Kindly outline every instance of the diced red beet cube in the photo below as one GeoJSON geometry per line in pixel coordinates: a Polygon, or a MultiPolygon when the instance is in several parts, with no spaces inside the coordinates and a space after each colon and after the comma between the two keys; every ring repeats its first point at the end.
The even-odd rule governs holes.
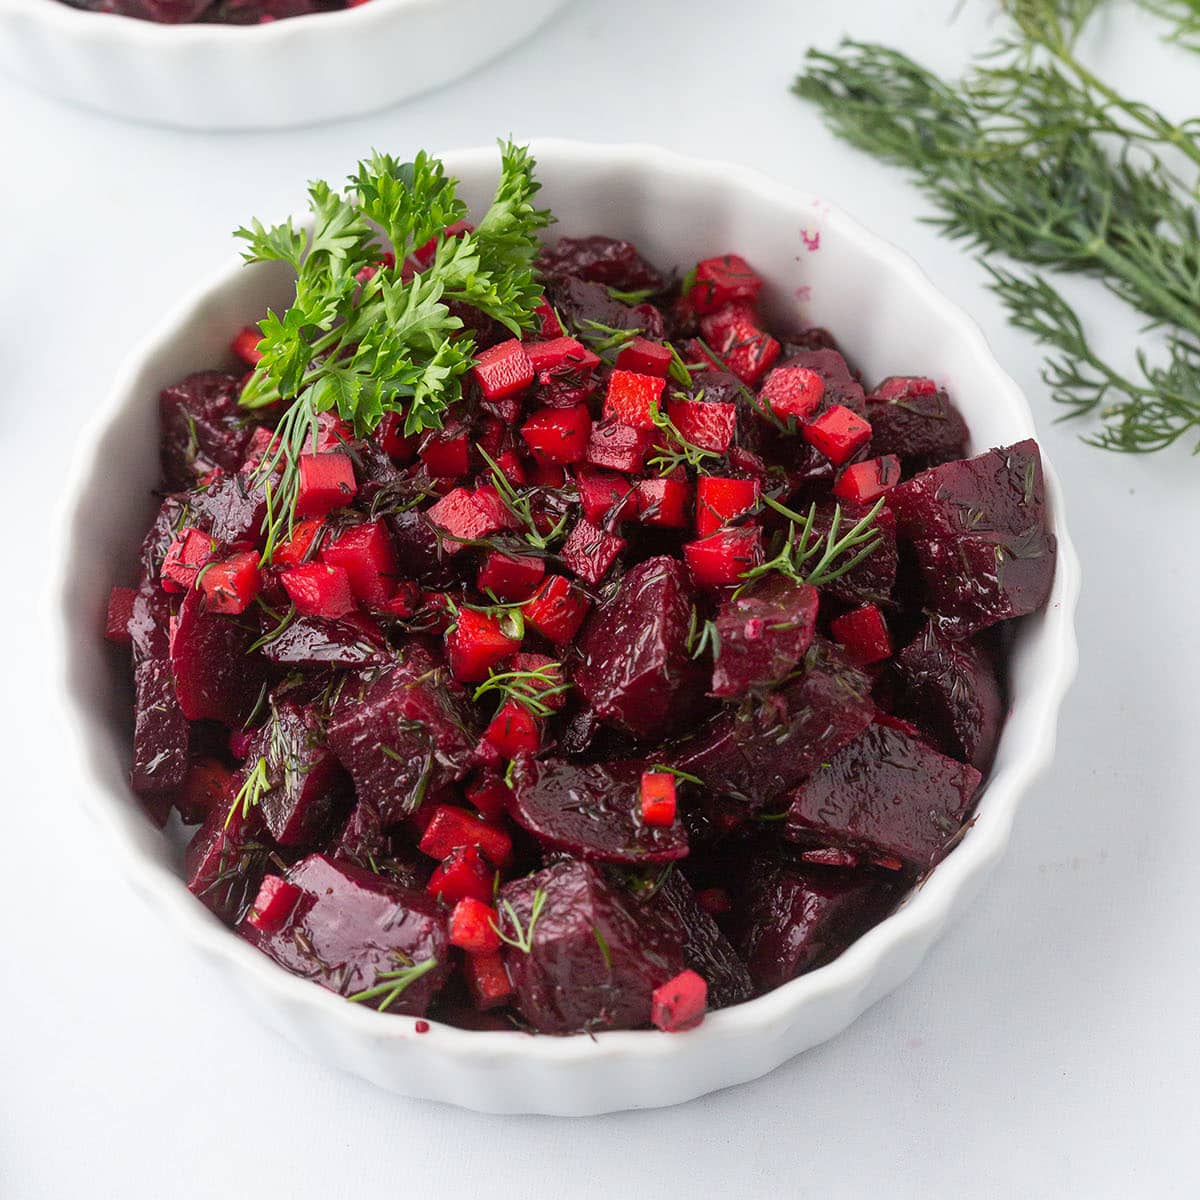
{"type": "Polygon", "coordinates": [[[418,453],[429,474],[437,479],[459,479],[470,471],[470,442],[468,434],[458,425],[439,430],[430,431],[422,440],[418,453]]]}
{"type": "Polygon", "coordinates": [[[133,588],[115,587],[110,591],[105,618],[105,639],[118,645],[130,645],[133,641],[128,627],[133,615],[136,592],[133,588]]]}
{"type": "Polygon", "coordinates": [[[445,554],[453,555],[464,549],[464,543],[484,538],[504,527],[497,523],[495,514],[487,511],[478,503],[473,492],[463,487],[456,487],[442,497],[423,514],[426,521],[442,533],[441,546],[445,554]]]}
{"type": "Polygon", "coordinates": [[[781,351],[780,342],[762,330],[752,309],[743,303],[733,303],[702,317],[700,321],[701,330],[707,343],[720,356],[728,370],[744,383],[754,386],[777,360],[781,351]]]}
{"type": "Polygon", "coordinates": [[[493,896],[495,870],[482,855],[478,845],[455,846],[434,870],[426,886],[427,892],[445,904],[452,907],[469,898],[478,904],[488,900],[493,896]]]}
{"type": "Polygon", "coordinates": [[[231,349],[235,356],[248,366],[255,367],[262,360],[262,351],[258,348],[262,338],[262,332],[255,326],[247,326],[240,330],[233,340],[231,349]]]}
{"type": "Polygon", "coordinates": [[[793,417],[800,421],[810,418],[820,406],[825,392],[824,380],[816,372],[801,366],[784,365],[773,369],[764,381],[759,394],[760,399],[773,414],[783,420],[793,417]]]}
{"type": "Polygon", "coordinates": [[[622,475],[581,466],[576,469],[576,483],[584,516],[592,525],[607,528],[620,521],[623,516],[636,511],[636,498],[631,495],[632,486],[629,480],[622,475]]]}
{"type": "Polygon", "coordinates": [[[290,567],[299,565],[308,559],[314,543],[325,526],[319,519],[295,521],[290,536],[276,545],[272,554],[272,564],[281,567],[290,567]]]}
{"type": "Polygon", "coordinates": [[[887,455],[848,465],[840,474],[832,489],[833,495],[841,499],[864,505],[871,504],[901,481],[901,466],[899,458],[894,455],[887,455]]]}
{"type": "Polygon", "coordinates": [[[331,566],[325,563],[306,563],[280,572],[279,580],[296,610],[300,615],[336,619],[354,611],[356,604],[348,574],[344,568],[331,566]]]}
{"type": "Polygon", "coordinates": [[[535,412],[521,427],[521,436],[536,461],[542,464],[568,464],[582,461],[586,458],[592,422],[587,406],[582,404],[569,408],[542,408],[535,412]]]}
{"type": "Polygon", "coordinates": [[[570,376],[581,382],[589,377],[600,364],[599,357],[573,337],[558,337],[547,341],[526,343],[524,349],[540,382],[544,384],[549,383],[552,377],[570,376]]]}
{"type": "Polygon", "coordinates": [[[692,284],[683,297],[697,314],[711,313],[734,302],[754,304],[762,285],[762,280],[741,257],[732,253],[703,260],[696,265],[692,284]]]}
{"type": "Polygon", "coordinates": [[[541,736],[537,721],[527,708],[513,699],[503,704],[484,732],[484,740],[495,748],[502,758],[510,761],[523,753],[535,754],[540,748],[541,736]]]}
{"type": "Polygon", "coordinates": [[[532,384],[535,376],[534,366],[521,342],[514,338],[490,347],[478,353],[475,364],[470,371],[477,382],[484,397],[489,400],[497,400],[523,392],[532,384]]]}
{"type": "Polygon", "coordinates": [[[474,744],[469,707],[459,690],[448,685],[445,671],[432,669],[430,656],[411,653],[408,659],[359,688],[343,686],[328,729],[328,742],[353,779],[358,800],[370,803],[390,825],[415,811],[425,797],[464,777],[474,763],[474,744]]]}
{"type": "Polygon", "coordinates": [[[511,790],[500,776],[491,772],[483,771],[465,789],[465,795],[468,801],[476,807],[485,819],[496,821],[505,815],[511,790]]]}
{"type": "Polygon", "coordinates": [[[1033,612],[1047,601],[1055,574],[1056,542],[1047,522],[1040,455],[1036,442],[1029,440],[1004,448],[993,449],[974,458],[934,467],[891,489],[887,503],[898,519],[900,531],[913,544],[932,608],[944,628],[960,637],[996,623],[1033,612]]]}
{"type": "Polygon", "coordinates": [[[639,480],[635,489],[639,518],[641,524],[671,528],[685,528],[690,524],[691,486],[682,472],[677,475],[639,480]]]}
{"type": "Polygon", "coordinates": [[[537,337],[546,340],[562,336],[564,331],[558,317],[550,303],[543,297],[534,311],[537,337]]]}
{"type": "Polygon", "coordinates": [[[691,399],[670,399],[667,404],[667,415],[685,441],[706,450],[721,454],[727,451],[733,439],[737,422],[737,407],[731,404],[691,399]]]}
{"type": "Polygon", "coordinates": [[[595,865],[566,860],[500,888],[502,932],[512,940],[527,940],[529,952],[507,945],[502,953],[516,993],[516,1008],[537,1032],[555,1034],[644,1026],[650,1024],[652,992],[684,969],[680,931],[607,881],[595,865]]]}
{"type": "Polygon", "coordinates": [[[254,635],[233,618],[204,612],[202,594],[192,589],[186,594],[178,614],[170,640],[170,656],[180,708],[188,720],[213,719],[230,726],[244,724],[255,706],[262,683],[262,665],[248,654],[254,635]]]}
{"type": "Polygon", "coordinates": [[[784,832],[788,838],[807,844],[830,845],[864,853],[870,857],[899,860],[906,869],[921,872],[933,867],[949,850],[968,817],[982,776],[972,767],[948,758],[899,730],[875,723],[838,751],[793,792],[784,832]]]}
{"type": "Polygon", "coordinates": [[[688,854],[687,836],[681,824],[674,821],[650,822],[643,818],[641,784],[643,761],[627,760],[585,766],[562,759],[532,759],[524,755],[517,759],[512,778],[512,797],[509,810],[513,820],[543,843],[589,861],[640,863],[673,861],[688,854]]]}
{"type": "Polygon", "coordinates": [[[137,664],[134,672],[135,694],[133,750],[131,770],[131,787],[144,802],[159,825],[165,823],[170,800],[185,780],[188,767],[189,730],[187,719],[178,700],[171,666],[165,660],[149,658],[137,664]]]}
{"type": "Polygon", "coordinates": [[[521,528],[521,520],[513,512],[496,487],[491,484],[485,484],[475,488],[471,494],[476,505],[485,515],[490,523],[496,530],[521,528]]]}
{"type": "Polygon", "coordinates": [[[188,824],[200,823],[216,808],[221,808],[222,814],[227,813],[236,793],[233,783],[234,773],[222,763],[213,758],[200,758],[191,763],[176,801],[176,806],[183,821],[188,824]]]}
{"type": "Polygon", "coordinates": [[[682,564],[669,556],[656,556],[636,564],[625,574],[616,593],[594,612],[578,642],[583,661],[576,671],[576,684],[600,718],[645,739],[660,736],[680,716],[680,697],[695,680],[686,641],[691,620],[691,593],[682,564]]]}
{"type": "Polygon", "coordinates": [[[761,530],[755,524],[723,530],[683,546],[685,558],[693,580],[698,587],[713,588],[738,583],[746,572],[763,561],[761,530]]]}
{"type": "Polygon", "coordinates": [[[507,971],[503,955],[497,951],[487,953],[476,953],[468,955],[463,965],[463,971],[473,1004],[478,1010],[485,1011],[505,1004],[513,997],[514,990],[507,971]]]}
{"type": "Polygon", "coordinates": [[[761,487],[759,479],[728,478],[715,476],[702,476],[697,480],[695,524],[697,533],[702,538],[714,533],[735,518],[753,511],[759,502],[761,487]]]}
{"type": "Polygon", "coordinates": [[[487,902],[491,895],[489,878],[489,890],[486,896],[479,898],[467,896],[457,902],[451,915],[449,929],[449,942],[470,954],[490,954],[498,951],[502,943],[498,933],[499,917],[497,910],[487,902]]]}
{"type": "Polygon", "coordinates": [[[517,453],[513,450],[504,450],[494,457],[497,466],[508,481],[514,488],[525,486],[528,481],[525,465],[517,453]]]}
{"type": "Polygon", "coordinates": [[[213,808],[193,835],[185,851],[184,872],[187,889],[226,924],[233,925],[238,922],[254,900],[265,872],[271,846],[262,824],[261,814],[254,807],[245,816],[240,805],[231,809],[213,808]]]}
{"type": "Polygon", "coordinates": [[[681,1032],[698,1026],[703,1019],[707,1002],[707,985],[705,980],[694,971],[687,969],[652,992],[651,1020],[654,1025],[665,1032],[681,1032]]]}
{"type": "Polygon", "coordinates": [[[675,822],[677,803],[675,777],[668,772],[654,771],[642,772],[640,787],[641,815],[644,824],[651,826],[670,826],[675,822]]]}
{"type": "Polygon", "coordinates": [[[352,460],[346,455],[335,451],[313,454],[301,454],[299,461],[299,482],[295,507],[296,517],[322,517],[334,510],[348,505],[355,497],[357,490],[352,460]]]}
{"type": "Polygon", "coordinates": [[[641,471],[652,439],[650,432],[617,422],[605,422],[593,425],[590,435],[586,455],[587,462],[594,466],[634,474],[641,471]]]}
{"type": "Polygon", "coordinates": [[[462,606],[459,611],[455,626],[446,636],[447,658],[454,678],[462,682],[480,682],[486,679],[491,669],[517,651],[522,639],[505,626],[503,619],[462,606]]]}
{"type": "MultiPolygon", "coordinates": [[[[551,247],[544,248],[538,262],[539,272],[551,278],[568,277],[577,280],[606,285],[598,291],[607,298],[609,288],[630,291],[648,290],[653,293],[663,289],[664,281],[657,271],[641,257],[634,245],[630,242],[599,235],[580,237],[562,237],[551,247]]],[[[607,301],[615,306],[617,301],[607,301]]]]}
{"type": "Polygon", "coordinates": [[[264,934],[244,922],[237,931],[286,969],[346,997],[385,1012],[416,1016],[424,1014],[451,972],[452,966],[444,912],[434,898],[346,862],[314,853],[289,870],[287,880],[303,892],[283,926],[273,934],[264,934]]]}
{"type": "Polygon", "coordinates": [[[160,572],[160,580],[164,590],[172,592],[186,591],[194,585],[201,570],[211,561],[214,551],[213,540],[209,534],[195,528],[185,527],[178,534],[166,552],[160,572]]]}
{"type": "Polygon", "coordinates": [[[867,397],[868,401],[893,402],[899,400],[909,400],[917,397],[934,395],[939,390],[935,382],[927,377],[888,376],[867,397]]]}
{"type": "Polygon", "coordinates": [[[665,378],[619,369],[611,373],[605,398],[603,414],[606,420],[613,420],[636,429],[649,431],[655,428],[654,416],[665,386],[665,378]]]}
{"type": "Polygon", "coordinates": [[[419,844],[421,852],[434,858],[445,859],[455,848],[474,846],[495,866],[503,867],[510,861],[512,850],[511,837],[502,829],[484,821],[476,814],[459,807],[443,804],[437,806],[419,844]]]}
{"type": "Polygon", "coordinates": [[[162,391],[159,402],[161,468],[166,487],[172,491],[193,487],[199,478],[216,466],[235,473],[244,461],[253,430],[245,422],[246,410],[239,405],[241,385],[236,375],[210,371],[197,373],[162,391]]]}
{"type": "Polygon", "coordinates": [[[209,564],[200,577],[200,587],[205,597],[205,607],[208,612],[235,615],[244,612],[258,594],[261,584],[259,568],[259,556],[257,551],[248,551],[235,554],[221,562],[209,564]]]}
{"type": "Polygon", "coordinates": [[[346,572],[353,595],[360,602],[371,607],[376,607],[386,603],[394,591],[398,570],[390,533],[382,520],[366,522],[346,529],[321,550],[321,560],[328,565],[341,568],[346,572]]]}
{"type": "Polygon", "coordinates": [[[572,640],[586,617],[592,603],[565,576],[554,575],[548,576],[522,609],[525,621],[555,645],[564,646],[572,640]]]}
{"type": "Polygon", "coordinates": [[[534,592],[545,576],[545,560],[539,557],[524,555],[510,555],[495,551],[487,551],[476,578],[476,585],[481,592],[493,594],[499,600],[508,602],[526,599],[534,592]]]}
{"type": "Polygon", "coordinates": [[[286,923],[302,894],[301,889],[278,875],[267,875],[263,880],[256,897],[245,919],[259,931],[269,934],[277,932],[286,923]]]}
{"type": "Polygon", "coordinates": [[[576,575],[593,586],[598,585],[627,544],[623,539],[598,528],[585,518],[581,518],[574,526],[560,552],[563,561],[576,575]]]}
{"type": "Polygon", "coordinates": [[[667,346],[641,337],[635,337],[619,351],[616,361],[617,368],[624,371],[666,378],[672,361],[671,349],[667,346]]]}
{"type": "Polygon", "coordinates": [[[417,456],[420,439],[416,434],[406,435],[404,431],[405,417],[396,411],[389,411],[384,413],[376,432],[376,436],[380,446],[391,458],[403,465],[413,462],[417,456]]]}
{"type": "Polygon", "coordinates": [[[723,601],[717,614],[712,694],[721,697],[742,696],[753,687],[772,686],[783,682],[796,668],[812,643],[818,614],[819,600],[817,589],[773,573],[753,582],[736,597],[723,601]]]}
{"type": "Polygon", "coordinates": [[[848,461],[871,437],[871,426],[867,421],[849,409],[839,405],[833,405],[802,426],[803,437],[835,465],[840,465],[848,461]]]}
{"type": "Polygon", "coordinates": [[[834,619],[830,624],[830,634],[836,642],[843,646],[849,658],[858,665],[868,665],[891,657],[893,650],[891,639],[883,614],[875,604],[868,604],[834,619]]]}

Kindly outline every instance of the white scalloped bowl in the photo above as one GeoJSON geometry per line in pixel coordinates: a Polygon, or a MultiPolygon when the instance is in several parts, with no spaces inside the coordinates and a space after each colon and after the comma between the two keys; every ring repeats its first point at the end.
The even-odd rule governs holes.
{"type": "Polygon", "coordinates": [[[123,16],[82,11],[57,0],[0,0],[0,68],[31,86],[70,102],[133,120],[194,129],[261,129],[303,125],[377,110],[463,76],[528,37],[568,0],[372,0],[353,8],[246,26],[211,24],[167,25],[123,16]],[[436,53],[436,47],[454,45],[454,53],[436,53]]]}
{"type": "MultiPolygon", "coordinates": [[[[85,437],[70,483],[54,604],[60,608],[58,647],[70,710],[63,759],[78,775],[78,791],[104,831],[109,852],[158,912],[234,984],[256,1015],[313,1055],[397,1092],[487,1111],[581,1114],[673,1104],[762,1075],[799,1052],[832,1037],[909,975],[954,915],[962,910],[1005,848],[1018,802],[1052,755],[1058,709],[1077,665],[1073,620],[1079,577],[1057,477],[1045,463],[1049,508],[1059,546],[1057,576],[1047,608],[1020,623],[1010,662],[1011,709],[974,824],[950,855],[893,915],[862,937],[835,961],[751,1002],[710,1014],[696,1030],[675,1036],[644,1030],[562,1038],[462,1030],[438,1024],[418,1035],[412,1019],[358,1007],[284,971],[220,924],[184,888],[177,849],[144,819],[127,786],[129,755],[128,695],[96,628],[110,587],[135,578],[137,549],[154,507],[150,494],[158,479],[156,398],[160,389],[188,372],[225,362],[231,333],[289,297],[289,278],[275,268],[231,265],[185,302],[133,356],[85,437]]],[[[559,234],[605,233],[630,239],[656,264],[685,268],[701,257],[729,250],[741,253],[767,277],[766,303],[774,318],[817,322],[834,330],[870,380],[894,372],[924,373],[944,382],[969,419],[975,451],[1035,435],[1029,404],[995,360],[975,323],[939,293],[910,258],[827,204],[738,166],[688,159],[656,148],[545,141],[533,147],[559,234]]],[[[444,156],[472,206],[485,205],[497,172],[496,151],[482,148],[444,156]]]]}

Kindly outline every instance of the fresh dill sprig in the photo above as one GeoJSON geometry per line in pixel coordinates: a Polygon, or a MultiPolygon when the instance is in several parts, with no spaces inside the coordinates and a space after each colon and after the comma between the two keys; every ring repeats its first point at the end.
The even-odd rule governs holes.
{"type": "Polygon", "coordinates": [[[386,411],[404,412],[406,434],[441,426],[445,410],[461,396],[461,379],[473,363],[474,339],[449,306],[454,301],[480,310],[518,335],[530,325],[541,294],[532,266],[539,247],[538,232],[550,222],[549,212],[535,208],[534,162],[526,148],[501,144],[501,176],[492,204],[474,231],[447,238],[441,232],[467,212],[441,163],[423,152],[406,164],[380,153],[361,163],[343,195],[320,180],[309,186],[312,231],[296,230],[290,220],[270,229],[255,221],[235,234],[247,242],[246,262],[286,262],[297,274],[294,300],[282,315],[270,310],[260,324],[262,358],[242,392],[241,403],[252,411],[284,401],[288,406],[278,425],[277,439],[256,472],[263,483],[283,470],[269,504],[267,528],[278,527],[278,514],[294,512],[299,454],[316,440],[318,414],[333,410],[362,437],[375,429],[386,411]],[[386,252],[399,264],[432,238],[437,244],[427,268],[409,279],[380,265],[386,252]]]}
{"type": "Polygon", "coordinates": [[[846,531],[842,532],[843,514],[840,505],[835,506],[825,533],[816,532],[817,507],[813,503],[804,517],[766,495],[762,502],[788,518],[788,531],[778,552],[773,558],[744,572],[741,577],[744,582],[735,594],[739,594],[749,582],[771,572],[778,572],[798,583],[821,587],[841,578],[882,545],[883,536],[874,521],[885,502],[881,497],[870,510],[846,531]]]}
{"type": "Polygon", "coordinates": [[[546,698],[562,695],[570,689],[572,683],[564,678],[561,662],[550,662],[531,670],[515,670],[490,674],[488,678],[476,688],[472,700],[479,701],[483,696],[494,693],[498,694],[501,706],[511,700],[521,705],[533,716],[543,718],[551,716],[554,710],[546,698]]]}
{"type": "Polygon", "coordinates": [[[228,828],[235,814],[240,810],[242,820],[247,819],[252,808],[259,806],[263,796],[272,790],[272,786],[269,775],[269,767],[267,757],[260,756],[237,792],[225,820],[225,828],[228,828]]]}
{"type": "Polygon", "coordinates": [[[1165,39],[1192,52],[1200,53],[1200,0],[1139,0],[1142,6],[1159,17],[1175,24],[1176,28],[1165,39]]]}
{"type": "Polygon", "coordinates": [[[632,290],[623,290],[609,286],[607,290],[610,298],[621,303],[631,306],[635,306],[647,302],[658,293],[655,288],[647,288],[632,290]]]}
{"type": "Polygon", "coordinates": [[[504,943],[525,954],[531,953],[534,929],[545,905],[547,897],[545,890],[538,886],[533,894],[529,918],[527,923],[523,928],[511,902],[506,899],[500,901],[500,906],[515,931],[512,935],[505,933],[494,920],[488,923],[504,943]]]}
{"type": "Polygon", "coordinates": [[[586,317],[579,322],[577,331],[580,338],[588,343],[592,351],[603,358],[608,358],[613,350],[619,350],[642,334],[638,328],[620,329],[586,317]]]}
{"type": "Polygon", "coordinates": [[[1139,451],[1166,447],[1196,427],[1195,397],[1200,390],[1200,223],[1194,182],[1180,179],[1165,157],[1167,152],[1200,168],[1200,121],[1175,122],[1144,102],[1128,98],[1078,59],[1074,42],[1098,0],[1007,0],[1015,32],[956,83],[945,82],[908,57],[883,45],[846,40],[835,54],[813,50],[793,90],[818,105],[833,131],[860,148],[909,171],[940,212],[930,221],[945,234],[987,255],[1001,254],[1039,268],[1092,276],[1163,332],[1165,364],[1155,366],[1144,347],[1138,357],[1140,378],[1130,379],[1085,349],[1080,322],[1044,276],[1003,272],[993,280],[1014,324],[1029,330],[1059,352],[1044,367],[1054,397],[1072,414],[1096,410],[1104,421],[1104,432],[1090,440],[1106,448],[1139,451]]]}
{"type": "Polygon", "coordinates": [[[698,659],[707,651],[711,651],[714,657],[719,653],[720,637],[715,621],[711,619],[700,621],[694,607],[691,613],[685,646],[692,659],[698,659]]]}
{"type": "Polygon", "coordinates": [[[720,457],[718,453],[699,446],[688,440],[666,412],[654,401],[651,406],[650,416],[655,427],[665,435],[664,442],[654,447],[655,453],[648,461],[647,465],[656,468],[661,476],[669,475],[680,466],[686,466],[698,471],[709,460],[714,460],[720,457]]]}
{"type": "Polygon", "coordinates": [[[541,530],[532,508],[531,493],[517,492],[503,471],[482,446],[477,443],[477,449],[487,465],[495,488],[504,506],[524,526],[522,536],[535,550],[544,551],[564,536],[570,513],[564,513],[558,522],[545,532],[541,530]]]}
{"type": "Polygon", "coordinates": [[[378,1012],[383,1012],[401,996],[406,989],[419,979],[437,967],[438,963],[436,956],[419,962],[411,962],[395,970],[377,973],[376,979],[382,981],[369,988],[346,997],[350,1002],[361,1003],[383,998],[377,1006],[378,1012]]]}

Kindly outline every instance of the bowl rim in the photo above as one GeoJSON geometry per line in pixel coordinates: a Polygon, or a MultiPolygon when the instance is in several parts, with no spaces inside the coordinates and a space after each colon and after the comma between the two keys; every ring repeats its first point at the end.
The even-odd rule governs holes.
{"type": "MultiPolygon", "coordinates": [[[[783,1030],[812,999],[832,993],[865,993],[893,944],[936,937],[971,884],[1004,850],[1021,797],[1052,758],[1059,708],[1079,663],[1074,618],[1080,583],[1079,561],[1068,531],[1059,478],[1043,452],[1046,491],[1058,546],[1055,582],[1045,612],[1047,651],[1038,683],[1019,703],[1036,711],[1027,745],[999,775],[989,775],[974,821],[956,847],[889,917],[869,930],[831,962],[754,999],[709,1013],[699,1027],[669,1037],[656,1030],[624,1030],[558,1037],[463,1029],[429,1019],[441,1057],[479,1062],[573,1064],[627,1058],[664,1064],[693,1056],[705,1046],[783,1030]]],[[[223,925],[187,891],[177,873],[139,848],[133,829],[146,821],[128,793],[120,795],[96,782],[97,737],[76,687],[69,646],[77,633],[70,606],[70,547],[99,444],[113,417],[128,405],[141,368],[193,318],[216,289],[229,283],[243,264],[233,257],[189,292],[126,357],[104,399],[82,429],[59,500],[58,529],[59,559],[48,582],[57,660],[55,670],[71,714],[65,728],[82,775],[81,802],[106,832],[124,874],[192,943],[215,958],[225,960],[267,999],[341,1025],[356,1035],[393,1043],[411,1038],[417,1018],[381,1013],[354,1004],[286,971],[223,925]]],[[[1003,391],[1034,437],[1034,417],[1025,396],[997,360],[977,322],[939,290],[910,254],[869,230],[837,206],[744,165],[683,154],[647,143],[595,143],[555,137],[529,140],[534,158],[553,160],[553,170],[599,166],[672,173],[694,186],[707,177],[737,191],[749,191],[798,212],[819,204],[822,221],[889,266],[952,326],[990,371],[989,389],[1003,391]]],[[[495,158],[494,146],[443,152],[449,174],[476,169],[495,158]]],[[[27,0],[50,5],[59,0],[27,0]]]]}
{"type": "Polygon", "coordinates": [[[341,9],[306,14],[259,23],[243,24],[215,22],[159,22],[117,13],[100,13],[76,7],[61,0],[0,0],[0,10],[8,8],[54,27],[57,34],[103,44],[127,43],[147,53],[173,53],[177,48],[222,49],[236,43],[254,39],[257,46],[274,43],[286,44],[298,36],[303,37],[312,23],[320,22],[319,29],[327,33],[337,24],[349,26],[354,20],[367,29],[373,23],[388,24],[401,13],[444,7],[453,0],[374,0],[341,9]],[[298,33],[293,28],[302,18],[304,23],[298,33]]]}

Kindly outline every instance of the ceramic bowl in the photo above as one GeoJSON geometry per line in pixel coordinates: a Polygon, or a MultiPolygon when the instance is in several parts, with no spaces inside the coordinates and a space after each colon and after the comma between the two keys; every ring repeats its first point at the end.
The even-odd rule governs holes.
{"type": "MultiPolygon", "coordinates": [[[[146,821],[127,787],[130,699],[97,625],[110,587],[135,578],[137,549],[154,507],[151,492],[158,479],[156,402],[159,389],[189,372],[223,363],[232,332],[289,299],[290,279],[276,267],[230,266],[184,301],[155,335],[134,353],[86,435],[69,486],[60,550],[58,647],[69,714],[66,762],[116,861],[178,936],[190,942],[244,995],[252,1011],[310,1054],[397,1092],[489,1111],[579,1114],[671,1104],[756,1077],[839,1032],[906,978],[1002,855],[1020,799],[1052,757],[1058,710],[1077,663],[1073,620],[1079,577],[1057,475],[1045,462],[1049,512],[1060,547],[1053,593],[1045,609],[1019,623],[1009,664],[1011,707],[975,821],[958,845],[901,907],[832,962],[753,1001],[711,1014],[692,1032],[629,1031],[562,1038],[470,1031],[439,1025],[417,1034],[413,1019],[364,1009],[285,972],[219,923],[182,885],[179,849],[146,821]]],[[[940,293],[910,258],[827,203],[739,166],[689,159],[654,147],[535,142],[544,199],[558,215],[558,235],[602,232],[632,240],[654,264],[682,269],[711,254],[736,250],[766,275],[765,304],[779,322],[820,324],[832,328],[869,381],[897,372],[931,375],[946,386],[970,422],[973,452],[1035,435],[1030,408],[972,320],[940,293]]],[[[446,154],[445,160],[476,212],[486,204],[498,170],[494,148],[446,154]]]]}
{"type": "Polygon", "coordinates": [[[86,12],[56,0],[0,0],[0,68],[38,89],[74,103],[129,119],[193,129],[264,129],[308,124],[373,111],[459,78],[526,38],[567,0],[371,0],[356,7],[247,26],[211,24],[166,25],[118,15],[86,12]],[[453,45],[454,53],[438,53],[436,47],[453,45]]]}

